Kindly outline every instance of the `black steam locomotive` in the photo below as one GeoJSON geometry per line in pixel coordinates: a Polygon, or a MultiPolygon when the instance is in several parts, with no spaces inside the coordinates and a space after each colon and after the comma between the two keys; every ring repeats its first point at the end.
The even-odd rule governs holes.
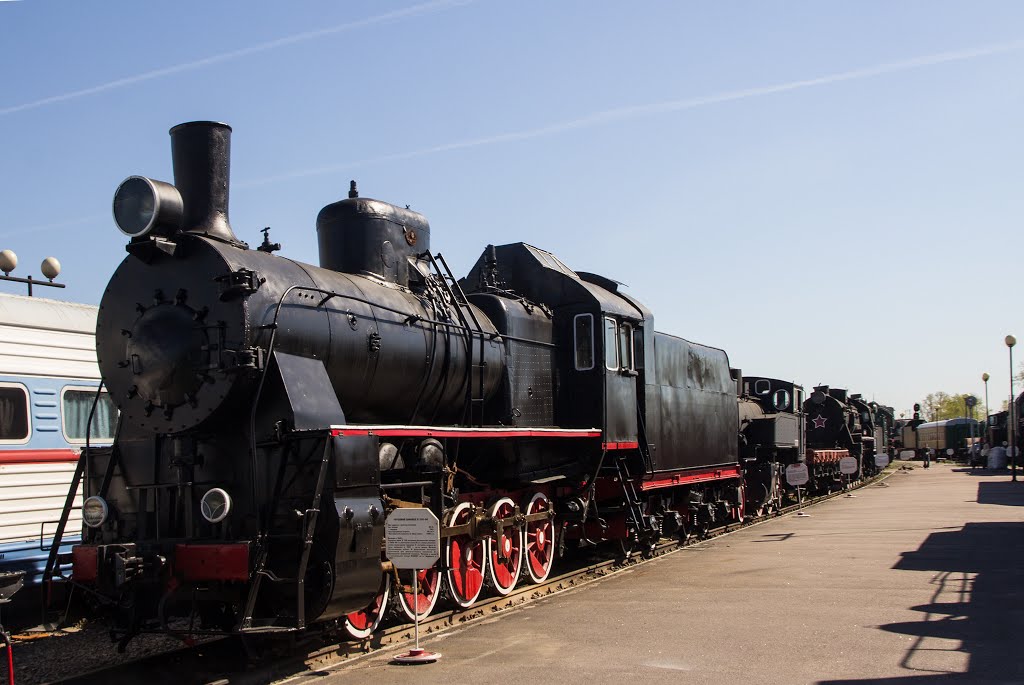
{"type": "Polygon", "coordinates": [[[422,214],[359,196],[354,184],[347,198],[322,208],[317,220],[320,267],[281,258],[267,234],[255,250],[238,239],[228,223],[229,126],[198,121],[171,128],[175,184],[132,176],[114,194],[114,216],[130,243],[101,300],[96,343],[103,379],[122,414],[113,447],[85,450],[84,540],[73,551],[73,579],[116,608],[123,637],[145,630],[262,633],[300,630],[313,623],[337,622],[356,637],[370,634],[391,603],[409,617],[430,613],[441,593],[458,606],[470,607],[485,589],[507,595],[521,582],[542,582],[565,547],[617,541],[627,550],[648,550],[660,536],[683,536],[780,505],[781,469],[804,458],[801,387],[765,378],[743,379],[723,351],[656,332],[652,313],[606,277],[572,270],[549,252],[521,243],[487,247],[466,278],[458,280],[430,245],[430,227],[422,214]],[[442,556],[436,567],[418,572],[415,592],[410,571],[398,571],[381,555],[385,517],[397,507],[430,507],[441,520],[442,556]]]}
{"type": "Polygon", "coordinates": [[[784,469],[792,465],[806,465],[808,478],[807,490],[813,493],[827,492],[845,486],[851,481],[875,475],[881,470],[876,455],[883,453],[888,461],[888,437],[893,425],[893,409],[874,402],[866,402],[860,394],[850,394],[845,390],[819,386],[804,400],[804,389],[793,382],[770,378],[743,376],[743,391],[739,399],[740,417],[740,450],[747,490],[747,504],[753,513],[760,515],[778,509],[788,488],[784,469]],[[848,461],[846,473],[842,469],[844,459],[848,461]]]}
{"type": "Polygon", "coordinates": [[[793,382],[770,378],[742,376],[743,389],[739,401],[740,423],[740,453],[744,468],[751,513],[758,516],[778,510],[782,507],[786,486],[784,470],[788,466],[805,462],[805,416],[803,412],[803,388],[793,382]]]}
{"type": "Polygon", "coordinates": [[[857,477],[876,475],[880,470],[875,458],[877,454],[888,454],[888,437],[892,424],[892,409],[866,400],[859,394],[850,394],[847,390],[818,385],[803,405],[807,418],[807,459],[814,478],[835,481],[841,477],[842,460],[849,458],[855,460],[856,470],[845,474],[857,477]]]}

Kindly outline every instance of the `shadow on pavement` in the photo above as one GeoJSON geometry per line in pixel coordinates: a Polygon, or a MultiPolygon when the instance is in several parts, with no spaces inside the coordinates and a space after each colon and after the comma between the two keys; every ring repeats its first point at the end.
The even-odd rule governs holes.
{"type": "Polygon", "coordinates": [[[920,620],[882,625],[881,630],[911,636],[913,641],[900,663],[907,676],[877,679],[819,681],[823,685],[854,683],[1018,683],[1024,681],[1024,660],[1021,656],[1021,645],[1024,638],[1024,523],[971,523],[954,532],[935,532],[916,551],[906,552],[894,569],[936,572],[931,581],[935,589],[930,603],[909,607],[922,615],[920,620]],[[961,663],[966,654],[968,667],[964,673],[952,664],[961,663]]]}
{"type": "Polygon", "coordinates": [[[1005,476],[1008,480],[1011,475],[1011,471],[1007,468],[990,469],[985,467],[977,467],[973,468],[964,466],[949,469],[953,473],[963,473],[978,477],[1005,476]]]}
{"type": "Polygon", "coordinates": [[[1024,506],[1024,482],[1014,482],[1008,481],[989,481],[979,483],[977,500],[978,504],[988,504],[1010,506],[1024,506]]]}

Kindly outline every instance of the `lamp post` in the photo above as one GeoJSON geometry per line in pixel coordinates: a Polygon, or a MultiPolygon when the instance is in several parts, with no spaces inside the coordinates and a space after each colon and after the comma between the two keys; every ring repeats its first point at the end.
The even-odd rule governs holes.
{"type": "Polygon", "coordinates": [[[0,269],[3,273],[0,277],[0,281],[9,281],[27,284],[29,297],[33,296],[33,285],[64,288],[65,284],[53,282],[60,272],[60,262],[54,257],[46,257],[41,264],[41,270],[48,281],[36,280],[30,275],[26,278],[13,277],[9,274],[17,267],[18,261],[17,255],[13,251],[7,249],[0,251],[0,269]]]}
{"type": "Polygon", "coordinates": [[[1010,392],[1008,434],[1009,449],[1011,461],[1011,481],[1017,482],[1016,465],[1016,457],[1014,444],[1015,440],[1015,430],[1016,426],[1013,378],[1012,350],[1016,343],[1016,339],[1012,334],[1006,336],[1004,341],[1009,351],[1010,375],[1010,392]]]}
{"type": "Polygon", "coordinates": [[[916,402],[913,406],[913,413],[912,426],[914,434],[914,440],[915,444],[914,447],[915,459],[919,454],[919,433],[918,429],[920,424],[925,422],[920,420],[920,404],[916,402]]]}
{"type": "Polygon", "coordinates": [[[967,395],[964,400],[966,409],[967,417],[970,421],[969,425],[970,431],[970,441],[967,452],[969,458],[974,453],[975,447],[975,431],[974,410],[976,403],[976,398],[972,395],[967,395]]]}
{"type": "Polygon", "coordinates": [[[988,381],[990,377],[988,373],[984,372],[982,375],[982,379],[984,383],[985,391],[985,398],[986,416],[985,427],[986,425],[985,434],[985,442],[991,444],[991,439],[989,425],[989,402],[987,388],[988,381]]]}

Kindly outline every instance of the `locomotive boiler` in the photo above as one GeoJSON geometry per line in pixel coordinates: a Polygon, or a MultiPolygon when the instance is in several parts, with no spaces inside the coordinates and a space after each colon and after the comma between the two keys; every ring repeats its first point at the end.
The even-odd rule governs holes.
{"type": "Polygon", "coordinates": [[[607,277],[572,270],[550,253],[522,243],[489,247],[462,281],[430,250],[430,226],[417,212],[359,196],[354,183],[347,198],[325,206],[318,216],[319,267],[280,257],[267,232],[254,250],[237,237],[228,221],[230,127],[207,121],[171,128],[174,184],[132,175],[114,193],[114,221],[128,238],[127,253],[104,292],[96,328],[101,373],[121,416],[113,447],[85,450],[84,540],[73,551],[73,579],[115,610],[123,639],[140,631],[268,633],[339,623],[357,638],[371,633],[391,606],[409,618],[428,614],[442,594],[458,607],[470,607],[484,590],[507,595],[519,582],[544,580],[563,549],[611,540],[644,552],[662,535],[681,535],[744,516],[746,493],[738,450],[737,386],[724,351],[654,331],[654,315],[607,277]],[[421,570],[413,590],[410,572],[397,572],[382,555],[383,520],[395,507],[429,507],[441,518],[442,557],[434,568],[421,570]]]}

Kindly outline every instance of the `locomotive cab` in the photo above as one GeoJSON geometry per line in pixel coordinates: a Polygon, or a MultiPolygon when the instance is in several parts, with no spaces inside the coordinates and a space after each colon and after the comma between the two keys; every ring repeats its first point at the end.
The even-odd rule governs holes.
{"type": "Polygon", "coordinates": [[[792,382],[769,378],[744,376],[742,380],[743,392],[740,403],[740,430],[744,438],[741,451],[746,459],[754,459],[760,450],[792,451],[794,458],[785,462],[803,461],[802,449],[804,422],[803,409],[803,388],[792,382]]]}
{"type": "MultiPolygon", "coordinates": [[[[619,284],[596,275],[575,272],[550,253],[524,243],[488,247],[461,284],[474,302],[484,302],[487,295],[519,299],[549,313],[552,341],[547,353],[534,352],[558,370],[553,376],[556,389],[552,401],[554,425],[582,428],[601,427],[604,446],[638,448],[639,377],[642,366],[642,342],[646,310],[617,292],[619,284]]],[[[513,355],[510,360],[528,380],[536,372],[527,370],[513,355]]],[[[498,320],[511,321],[506,313],[499,313],[498,320]]],[[[496,310],[495,306],[482,305],[489,313],[496,310]]],[[[521,394],[521,389],[509,388],[521,394]]]]}

